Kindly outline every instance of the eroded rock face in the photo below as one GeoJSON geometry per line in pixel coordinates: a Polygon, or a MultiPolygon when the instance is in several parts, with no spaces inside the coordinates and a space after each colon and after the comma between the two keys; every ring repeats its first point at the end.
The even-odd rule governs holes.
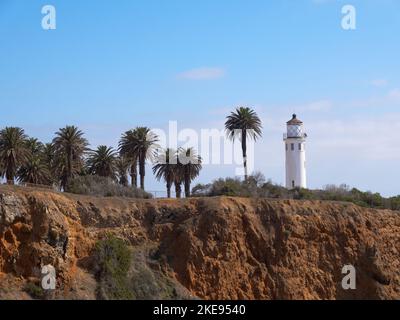
{"type": "MultiPolygon", "coordinates": [[[[208,299],[400,299],[400,213],[395,211],[366,209],[350,204],[317,201],[257,200],[234,198],[214,198],[179,200],[133,200],[113,198],[94,198],[27,189],[0,187],[0,272],[21,279],[37,277],[42,265],[51,264],[56,268],[59,297],[69,297],[71,284],[80,282],[84,273],[92,271],[86,262],[96,241],[109,232],[126,239],[134,246],[150,245],[155,248],[152,258],[152,267],[177,280],[195,296],[208,299]],[[355,265],[357,275],[357,289],[345,291],[341,288],[342,267],[347,264],[355,265]]],[[[95,297],[86,293],[85,297],[95,297]]]]}
{"type": "Polygon", "coordinates": [[[341,299],[357,298],[361,299],[400,298],[400,242],[400,213],[382,210],[368,210],[353,205],[324,202],[296,201],[288,201],[229,199],[209,199],[214,204],[202,206],[201,213],[179,225],[175,225],[161,243],[161,248],[182,284],[202,297],[212,299],[341,299]],[[342,267],[347,264],[355,265],[357,273],[357,290],[346,291],[341,288],[342,267]]]}
{"type": "Polygon", "coordinates": [[[13,194],[0,194],[0,223],[3,225],[9,225],[14,222],[18,218],[23,218],[26,214],[26,205],[21,198],[13,194]]]}

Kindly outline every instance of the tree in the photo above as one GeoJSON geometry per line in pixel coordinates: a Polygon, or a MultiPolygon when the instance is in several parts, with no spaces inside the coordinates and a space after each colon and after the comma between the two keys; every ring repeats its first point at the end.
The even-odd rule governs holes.
{"type": "Polygon", "coordinates": [[[175,164],[173,164],[176,153],[173,149],[168,148],[156,154],[155,160],[155,164],[153,167],[153,172],[155,175],[157,180],[160,181],[162,178],[166,184],[167,193],[167,197],[171,199],[171,187],[175,180],[174,175],[175,174],[174,169],[175,164]]]}
{"type": "Polygon", "coordinates": [[[118,179],[118,183],[124,186],[128,186],[128,179],[127,174],[130,164],[129,160],[128,158],[119,156],[116,160],[116,171],[118,179]]]}
{"type": "Polygon", "coordinates": [[[65,128],[61,128],[56,134],[56,136],[53,140],[55,151],[55,155],[57,166],[57,174],[59,178],[61,187],[65,192],[69,181],[78,173],[82,170],[84,163],[83,157],[87,150],[88,142],[83,136],[83,132],[74,126],[66,126],[65,128]]]}
{"type": "Polygon", "coordinates": [[[88,173],[104,177],[108,177],[112,179],[116,179],[116,167],[117,155],[112,147],[108,147],[104,145],[100,145],[102,146],[98,146],[97,150],[91,151],[87,160],[87,165],[88,173]]]}
{"type": "Polygon", "coordinates": [[[16,127],[7,127],[0,131],[0,152],[1,174],[3,178],[5,176],[8,184],[14,184],[14,180],[18,169],[28,158],[29,152],[26,145],[26,141],[27,137],[25,134],[23,129],[16,127]]]}
{"type": "Polygon", "coordinates": [[[124,158],[128,161],[130,165],[130,169],[131,183],[133,188],[137,188],[137,175],[138,155],[135,149],[136,139],[134,130],[129,130],[124,133],[121,137],[119,144],[119,148],[120,156],[124,158]]]}
{"type": "Polygon", "coordinates": [[[35,138],[29,138],[25,143],[28,154],[25,161],[20,167],[17,172],[18,180],[21,182],[34,184],[51,185],[51,174],[48,168],[45,160],[44,151],[44,145],[35,138]]]}
{"type": "Polygon", "coordinates": [[[176,198],[181,198],[182,190],[182,184],[184,181],[184,169],[182,164],[180,161],[179,156],[179,152],[176,152],[174,156],[174,164],[173,168],[174,176],[174,184],[175,188],[176,198]]]}
{"type": "MultiPolygon", "coordinates": [[[[125,132],[121,138],[119,145],[120,154],[131,159],[136,168],[136,162],[139,166],[140,184],[140,188],[144,191],[145,168],[146,160],[153,158],[154,151],[158,138],[149,128],[145,127],[138,127],[132,130],[125,132]]],[[[132,165],[131,167],[131,175],[132,173],[132,165]]]]}
{"type": "Polygon", "coordinates": [[[200,156],[196,154],[196,151],[192,148],[181,149],[179,151],[179,161],[182,166],[184,185],[185,196],[186,198],[190,197],[190,191],[191,193],[190,187],[191,183],[199,174],[202,167],[202,160],[200,156]]]}
{"type": "Polygon", "coordinates": [[[51,183],[53,183],[56,181],[55,176],[56,178],[56,173],[55,152],[55,148],[53,144],[51,143],[47,143],[43,145],[42,157],[47,169],[50,174],[51,183]]]}
{"type": "Polygon", "coordinates": [[[239,107],[227,117],[225,124],[225,128],[228,136],[233,142],[235,138],[239,138],[241,142],[242,151],[245,177],[246,181],[248,176],[247,167],[247,137],[256,140],[262,135],[262,126],[261,121],[255,111],[247,107],[239,107]]]}

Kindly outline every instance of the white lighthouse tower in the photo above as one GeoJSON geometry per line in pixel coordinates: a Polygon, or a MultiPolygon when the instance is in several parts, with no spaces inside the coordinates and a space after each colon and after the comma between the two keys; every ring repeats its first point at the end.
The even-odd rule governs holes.
{"type": "Polygon", "coordinates": [[[298,187],[305,188],[307,187],[306,180],[306,172],[305,149],[305,143],[307,136],[303,129],[303,122],[296,118],[296,114],[293,114],[292,119],[287,122],[287,133],[284,134],[286,167],[286,188],[291,189],[298,187]]]}

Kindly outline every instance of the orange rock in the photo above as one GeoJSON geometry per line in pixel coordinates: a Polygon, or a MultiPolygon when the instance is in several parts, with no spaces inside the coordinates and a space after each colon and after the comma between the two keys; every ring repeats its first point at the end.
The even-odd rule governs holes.
{"type": "Polygon", "coordinates": [[[96,240],[112,233],[129,241],[133,246],[150,245],[156,248],[152,258],[153,268],[180,282],[194,296],[207,299],[400,299],[400,212],[362,208],[352,204],[332,202],[230,198],[226,197],[171,200],[142,200],[115,198],[97,198],[24,188],[0,186],[0,274],[7,275],[8,282],[11,277],[39,277],[42,265],[51,264],[57,269],[57,284],[59,297],[70,297],[69,292],[78,292],[84,289],[79,283],[86,283],[88,288],[78,298],[94,298],[95,285],[91,271],[90,255],[96,240]],[[354,265],[357,272],[357,290],[346,290],[341,289],[342,268],[346,264],[354,265]]]}

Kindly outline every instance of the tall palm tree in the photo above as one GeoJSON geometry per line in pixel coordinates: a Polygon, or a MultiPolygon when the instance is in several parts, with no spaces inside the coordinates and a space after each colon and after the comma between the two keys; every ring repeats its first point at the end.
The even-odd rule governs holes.
{"type": "Polygon", "coordinates": [[[91,151],[87,160],[87,166],[89,174],[93,174],[104,177],[108,177],[116,180],[116,165],[117,155],[112,147],[108,147],[104,145],[99,145],[97,150],[91,151]]]}
{"type": "Polygon", "coordinates": [[[55,152],[55,148],[53,144],[51,143],[47,143],[43,145],[43,149],[42,153],[43,157],[43,160],[46,165],[47,169],[50,173],[50,177],[53,183],[54,182],[55,182],[56,173],[55,152]]]}
{"type": "Polygon", "coordinates": [[[138,127],[133,130],[126,132],[122,137],[119,146],[120,151],[121,155],[125,154],[131,158],[136,158],[139,164],[140,186],[141,189],[144,190],[145,169],[146,160],[153,158],[154,150],[156,147],[156,142],[158,141],[158,137],[147,127],[138,127]]]}
{"type": "Polygon", "coordinates": [[[171,199],[171,188],[175,180],[174,176],[176,171],[174,171],[175,165],[173,160],[176,154],[176,152],[172,149],[168,148],[156,154],[155,160],[155,164],[153,167],[153,172],[157,180],[160,181],[162,178],[166,184],[167,193],[167,197],[171,199]]]}
{"type": "Polygon", "coordinates": [[[182,166],[184,182],[184,189],[186,198],[190,197],[190,187],[191,183],[199,174],[202,167],[202,160],[200,156],[196,154],[195,148],[189,148],[183,149],[182,147],[179,151],[179,160],[182,166]]]}
{"type": "Polygon", "coordinates": [[[44,153],[44,145],[39,141],[35,138],[29,138],[25,143],[28,153],[27,158],[18,170],[17,172],[18,180],[22,182],[34,184],[40,184],[47,185],[51,184],[51,175],[45,160],[44,153]]]}
{"type": "Polygon", "coordinates": [[[0,160],[2,171],[1,173],[3,178],[5,176],[8,184],[14,184],[14,180],[17,171],[20,166],[27,160],[29,153],[26,146],[26,141],[27,137],[25,134],[23,129],[16,127],[7,127],[0,131],[0,160]]]}
{"type": "Polygon", "coordinates": [[[184,181],[184,168],[181,162],[180,161],[179,152],[176,152],[174,156],[175,157],[174,162],[173,170],[174,174],[174,184],[175,188],[176,198],[181,198],[182,190],[182,184],[184,181]]]}
{"type": "Polygon", "coordinates": [[[134,146],[136,142],[136,139],[134,130],[130,130],[123,133],[119,142],[119,147],[120,157],[124,158],[129,162],[130,168],[131,184],[133,188],[137,188],[137,173],[138,159],[138,155],[135,151],[134,146]]]}
{"type": "Polygon", "coordinates": [[[116,160],[116,170],[118,178],[118,183],[124,186],[128,186],[128,181],[127,174],[130,164],[129,159],[119,156],[116,160]]]}
{"type": "Polygon", "coordinates": [[[76,174],[82,170],[84,164],[83,157],[87,150],[88,142],[83,136],[83,132],[74,126],[67,126],[56,132],[56,137],[52,140],[55,148],[55,153],[57,164],[57,170],[61,184],[61,188],[65,191],[70,181],[76,174]]]}
{"type": "Polygon", "coordinates": [[[135,130],[137,141],[136,148],[138,156],[139,166],[140,183],[140,187],[143,191],[145,189],[144,185],[146,160],[153,159],[154,155],[154,151],[156,147],[156,143],[158,142],[158,137],[147,127],[137,127],[135,130]]]}
{"type": "Polygon", "coordinates": [[[248,176],[247,167],[247,137],[256,140],[262,135],[262,125],[261,121],[255,111],[247,107],[239,107],[227,117],[225,124],[225,128],[228,136],[232,141],[237,137],[240,139],[241,143],[245,177],[246,181],[248,176]]]}

